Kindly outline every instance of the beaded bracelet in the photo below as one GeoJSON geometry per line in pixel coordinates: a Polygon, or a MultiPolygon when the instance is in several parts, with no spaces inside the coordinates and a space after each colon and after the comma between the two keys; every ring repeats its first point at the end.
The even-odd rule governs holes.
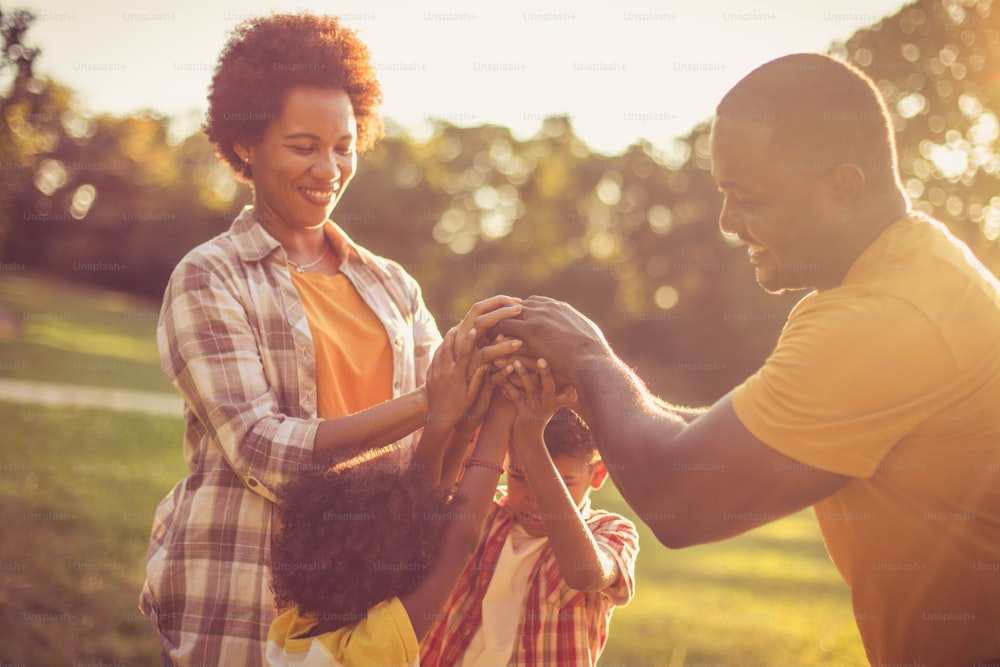
{"type": "Polygon", "coordinates": [[[464,463],[464,467],[479,467],[494,471],[498,473],[504,473],[503,467],[501,464],[486,460],[473,458],[467,458],[464,463]]]}

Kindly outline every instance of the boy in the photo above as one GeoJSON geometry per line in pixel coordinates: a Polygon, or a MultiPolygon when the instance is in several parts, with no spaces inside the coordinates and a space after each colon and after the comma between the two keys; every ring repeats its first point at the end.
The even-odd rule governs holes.
{"type": "Polygon", "coordinates": [[[588,428],[573,411],[564,408],[576,398],[572,386],[558,394],[546,361],[538,360],[537,375],[530,375],[520,361],[514,361],[517,383],[505,382],[500,391],[517,407],[507,465],[508,486],[487,519],[486,528],[475,556],[470,560],[442,612],[421,645],[422,664],[442,667],[515,665],[536,666],[595,664],[606,642],[613,607],[628,604],[634,593],[634,565],[639,546],[635,525],[621,516],[590,508],[589,492],[602,486],[607,475],[588,428]]]}

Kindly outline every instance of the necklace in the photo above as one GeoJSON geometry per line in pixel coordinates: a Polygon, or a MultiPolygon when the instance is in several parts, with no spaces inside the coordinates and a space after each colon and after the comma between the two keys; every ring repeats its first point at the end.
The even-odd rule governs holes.
{"type": "Polygon", "coordinates": [[[310,263],[306,264],[299,264],[288,258],[287,263],[294,267],[299,274],[304,273],[306,269],[308,269],[318,264],[326,256],[329,249],[329,244],[326,243],[323,251],[317,259],[310,263]]]}

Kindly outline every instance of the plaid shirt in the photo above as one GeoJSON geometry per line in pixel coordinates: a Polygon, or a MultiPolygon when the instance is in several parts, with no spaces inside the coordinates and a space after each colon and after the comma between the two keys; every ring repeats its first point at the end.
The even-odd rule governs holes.
{"type": "MultiPolygon", "coordinates": [[[[140,609],[156,623],[163,648],[177,665],[261,665],[269,626],[275,615],[267,568],[276,488],[311,465],[317,427],[314,347],[304,310],[287,268],[285,250],[256,220],[250,206],[243,210],[228,231],[192,250],[175,268],[165,294],[157,335],[164,370],[185,400],[184,456],[191,472],[159,504],[154,518],[140,609]]],[[[441,340],[435,321],[423,303],[418,285],[401,267],[354,244],[335,224],[328,223],[325,230],[343,261],[341,269],[383,323],[393,350],[393,397],[412,390],[423,382],[434,349],[441,340]]],[[[415,438],[411,435],[398,445],[407,453],[415,438]]]]}
{"type": "MultiPolygon", "coordinates": [[[[598,544],[615,558],[620,572],[619,579],[611,586],[599,592],[575,591],[564,582],[550,544],[544,545],[530,574],[524,612],[519,622],[509,665],[531,667],[570,667],[595,664],[607,641],[610,619],[615,606],[627,605],[634,593],[634,566],[638,551],[638,536],[634,524],[621,516],[600,510],[590,510],[589,499],[581,511],[598,544]]],[[[506,497],[501,497],[488,518],[486,530],[476,553],[466,567],[438,619],[421,643],[421,663],[428,667],[451,667],[461,659],[481,623],[482,603],[513,521],[506,497]]]]}

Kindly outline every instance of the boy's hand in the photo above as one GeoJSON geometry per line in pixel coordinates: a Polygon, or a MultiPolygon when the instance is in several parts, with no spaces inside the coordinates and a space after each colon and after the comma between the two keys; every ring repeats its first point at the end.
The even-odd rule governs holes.
{"type": "Polygon", "coordinates": [[[573,405],[577,399],[576,389],[571,385],[567,385],[557,390],[550,368],[545,359],[538,359],[536,366],[537,372],[532,375],[520,360],[514,360],[514,377],[502,385],[502,394],[513,403],[517,411],[517,419],[514,428],[543,431],[550,418],[561,408],[573,405]],[[512,380],[517,379],[517,386],[512,380]]]}
{"type": "MultiPolygon", "coordinates": [[[[506,404],[512,414],[516,414],[509,400],[495,395],[495,390],[506,380],[512,376],[515,368],[511,363],[501,368],[490,373],[483,383],[478,395],[472,405],[462,417],[456,428],[459,436],[467,442],[473,439],[476,431],[483,422],[488,412],[503,411],[503,407],[495,407],[494,404],[499,403],[506,404]]],[[[482,369],[488,370],[488,366],[481,366],[473,373],[482,369]]]]}

